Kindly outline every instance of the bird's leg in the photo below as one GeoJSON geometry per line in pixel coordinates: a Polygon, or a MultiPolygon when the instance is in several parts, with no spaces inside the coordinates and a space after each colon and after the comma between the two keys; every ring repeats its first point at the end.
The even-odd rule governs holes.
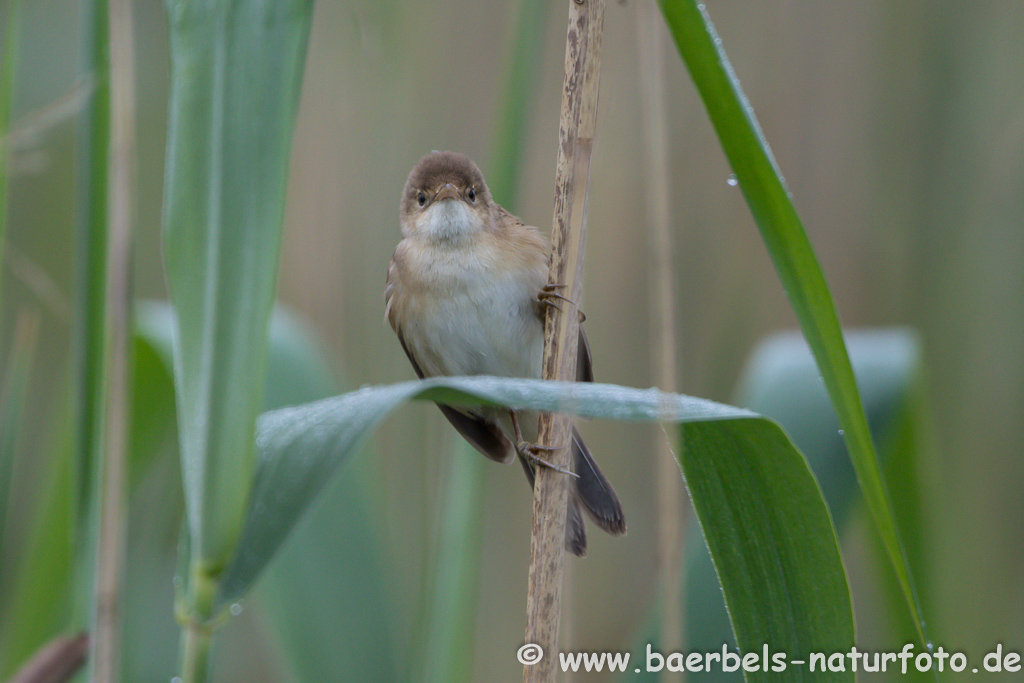
{"type": "Polygon", "coordinates": [[[511,409],[510,414],[515,434],[517,450],[532,463],[542,465],[548,468],[575,478],[579,478],[579,475],[567,469],[557,466],[550,462],[540,457],[537,453],[538,451],[555,452],[567,446],[547,446],[525,441],[518,420],[517,411],[511,409]]]}
{"type": "Polygon", "coordinates": [[[562,308],[553,300],[558,299],[570,303],[576,308],[579,318],[579,323],[582,324],[586,319],[585,315],[573,300],[557,292],[556,289],[567,287],[563,284],[550,283],[543,286],[537,296],[539,304],[546,306],[550,306],[562,312],[562,308]]]}

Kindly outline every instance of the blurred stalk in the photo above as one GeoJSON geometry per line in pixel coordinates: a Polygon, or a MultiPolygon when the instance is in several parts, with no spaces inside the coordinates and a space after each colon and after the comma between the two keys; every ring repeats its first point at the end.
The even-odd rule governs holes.
{"type": "MultiPolygon", "coordinates": [[[[420,680],[455,682],[472,680],[475,622],[478,602],[480,555],[483,537],[483,478],[487,462],[472,448],[460,438],[458,446],[450,450],[448,471],[445,475],[439,539],[433,551],[436,558],[427,590],[423,636],[420,643],[420,680]]],[[[536,95],[535,83],[543,60],[543,36],[551,4],[542,0],[522,0],[511,47],[491,165],[488,175],[488,185],[497,201],[513,213],[518,213],[517,203],[520,190],[527,121],[536,95]]]]}
{"type": "MultiPolygon", "coordinates": [[[[6,18],[6,33],[0,67],[0,273],[3,269],[6,242],[8,182],[7,171],[9,149],[10,115],[17,64],[20,18],[20,0],[10,0],[6,18]]],[[[0,276],[0,316],[3,311],[2,300],[2,290],[3,280],[0,276]]]]}
{"type": "MultiPolygon", "coordinates": [[[[652,342],[651,367],[655,385],[665,392],[675,393],[677,388],[674,283],[669,187],[669,145],[664,96],[663,23],[654,0],[638,0],[637,37],[641,114],[643,122],[645,204],[648,208],[648,256],[650,265],[649,312],[652,342]]],[[[656,492],[657,498],[657,553],[660,588],[661,632],[659,643],[663,651],[683,651],[685,613],[682,587],[684,583],[682,554],[685,525],[681,476],[679,464],[663,427],[658,425],[654,431],[656,492]]],[[[685,672],[662,672],[662,680],[684,680],[685,672]]],[[[679,424],[679,449],[684,448],[685,425],[679,424]]]]}
{"type": "Polygon", "coordinates": [[[449,451],[447,471],[442,473],[445,493],[443,500],[439,538],[432,549],[434,558],[427,598],[425,619],[421,631],[422,674],[415,676],[417,680],[453,683],[472,680],[474,633],[479,584],[480,553],[483,536],[483,468],[486,464],[480,454],[460,439],[460,443],[449,451]]]}
{"type": "MultiPolygon", "coordinates": [[[[6,531],[10,501],[11,479],[16,451],[35,353],[40,321],[38,312],[33,309],[21,309],[18,313],[14,330],[14,337],[0,391],[0,586],[9,586],[13,568],[8,565],[17,555],[9,545],[9,537],[6,531]]],[[[6,591],[0,591],[0,614],[7,614],[8,602],[12,596],[6,591]]]]}
{"type": "MultiPolygon", "coordinates": [[[[582,298],[585,232],[591,156],[596,129],[605,2],[601,0],[572,0],[569,5],[564,74],[557,154],[551,253],[548,282],[562,286],[561,293],[578,304],[566,310],[547,307],[542,379],[568,381],[575,380],[579,330],[578,305],[582,298]]],[[[550,681],[556,678],[558,635],[560,619],[568,477],[552,468],[537,468],[535,481],[525,643],[541,647],[545,656],[535,663],[524,663],[524,681],[550,681]]],[[[548,457],[553,466],[564,469],[569,466],[569,447],[572,420],[570,416],[541,413],[537,441],[544,447],[558,446],[548,457]]]]}
{"type": "Polygon", "coordinates": [[[106,0],[80,0],[80,78],[91,81],[95,87],[84,103],[78,118],[75,156],[76,290],[72,332],[73,424],[72,429],[73,497],[75,585],[73,591],[72,626],[84,627],[93,611],[95,533],[98,460],[102,447],[102,429],[103,423],[102,372],[105,350],[105,300],[110,99],[109,82],[109,32],[106,0]]]}
{"type": "Polygon", "coordinates": [[[131,282],[133,206],[135,166],[134,61],[132,14],[130,0],[109,0],[111,67],[110,73],[111,123],[110,210],[106,331],[107,345],[104,368],[105,416],[100,482],[101,492],[96,563],[96,599],[89,659],[91,679],[94,683],[116,683],[120,678],[120,649],[122,629],[123,572],[126,531],[126,486],[130,424],[130,370],[132,362],[132,291],[131,282]]]}
{"type": "Polygon", "coordinates": [[[72,679],[85,662],[89,643],[88,635],[83,632],[73,636],[59,636],[40,648],[18,671],[9,683],[63,683],[72,679]]]}
{"type": "Polygon", "coordinates": [[[523,155],[525,148],[525,133],[529,114],[537,92],[537,84],[544,53],[544,32],[552,3],[546,0],[522,0],[519,4],[519,16],[505,77],[503,102],[496,134],[496,142],[488,175],[488,185],[496,201],[513,213],[518,213],[518,199],[521,186],[519,178],[522,172],[523,155]]]}

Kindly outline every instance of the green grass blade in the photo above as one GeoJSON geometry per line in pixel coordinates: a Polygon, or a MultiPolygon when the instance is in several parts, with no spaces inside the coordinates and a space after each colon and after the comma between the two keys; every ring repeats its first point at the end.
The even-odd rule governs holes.
{"type": "MultiPolygon", "coordinates": [[[[437,400],[453,405],[483,403],[622,420],[674,421],[687,423],[687,451],[683,465],[712,550],[744,644],[770,637],[771,646],[792,656],[816,648],[840,650],[853,644],[853,622],[848,590],[830,517],[806,462],[777,425],[746,410],[689,397],[601,384],[582,384],[477,377],[433,379],[365,389],[321,401],[265,413],[257,423],[258,464],[256,484],[238,555],[226,572],[218,602],[225,605],[245,594],[335,471],[349,460],[366,434],[396,408],[409,400],[437,400]]],[[[807,680],[791,674],[786,680],[807,680]]]]}
{"type": "Polygon", "coordinates": [[[253,471],[253,425],[262,403],[267,325],[274,297],[289,155],[311,17],[312,0],[217,2],[168,1],[172,74],[164,211],[164,255],[169,292],[176,311],[175,375],[183,473],[192,552],[206,576],[215,577],[234,550],[243,519],[253,471]]]}
{"type": "Polygon", "coordinates": [[[110,128],[109,35],[108,3],[100,0],[86,0],[81,3],[79,77],[94,83],[94,88],[85,101],[78,117],[75,144],[75,250],[76,288],[72,330],[73,438],[72,459],[73,515],[76,567],[74,574],[72,621],[75,627],[85,627],[94,612],[95,547],[99,526],[99,492],[104,420],[103,393],[103,371],[106,348],[105,332],[106,312],[107,249],[110,128]]]}
{"type": "MultiPolygon", "coordinates": [[[[253,495],[238,553],[225,573],[219,603],[229,603],[244,594],[324,485],[329,475],[351,458],[364,436],[395,408],[410,399],[435,400],[454,405],[484,401],[508,406],[616,419],[656,419],[661,392],[625,389],[608,385],[485,378],[439,378],[364,389],[312,403],[265,413],[257,422],[256,439],[259,456],[253,495]]],[[[674,404],[680,419],[721,418],[754,415],[744,410],[689,397],[679,397],[674,404]]]]}
{"type": "Polygon", "coordinates": [[[693,0],[661,0],[662,10],[681,55],[699,91],[729,161],[813,353],[839,419],[849,453],[866,500],[918,628],[922,641],[927,643],[923,616],[887,494],[838,320],[824,276],[768,146],[703,5],[693,0]]]}
{"type": "Polygon", "coordinates": [[[180,449],[191,562],[186,594],[190,622],[184,627],[181,649],[182,677],[186,683],[206,680],[211,640],[210,624],[220,573],[235,550],[250,493],[254,466],[253,427],[263,399],[268,324],[275,293],[289,158],[312,12],[312,0],[217,0],[210,2],[167,0],[170,29],[171,85],[163,214],[163,252],[170,299],[175,309],[174,368],[180,449]]]}

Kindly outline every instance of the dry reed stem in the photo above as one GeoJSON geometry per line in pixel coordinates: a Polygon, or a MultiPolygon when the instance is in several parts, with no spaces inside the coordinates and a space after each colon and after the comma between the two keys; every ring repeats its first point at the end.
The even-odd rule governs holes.
{"type": "MultiPolygon", "coordinates": [[[[578,303],[582,298],[583,255],[590,162],[596,123],[599,84],[600,54],[605,2],[601,0],[570,0],[563,91],[560,120],[549,283],[562,285],[561,294],[578,303]]],[[[525,641],[543,648],[544,655],[535,665],[524,664],[524,682],[555,681],[561,598],[565,514],[567,501],[567,476],[551,469],[539,468],[535,486],[525,641]]],[[[565,306],[560,310],[549,306],[546,318],[543,379],[570,381],[575,378],[577,342],[579,319],[573,307],[565,306]]],[[[538,441],[543,445],[567,445],[570,439],[571,417],[543,414],[540,419],[538,441]]],[[[564,468],[569,465],[568,448],[551,453],[550,459],[554,465],[564,468]]]]}

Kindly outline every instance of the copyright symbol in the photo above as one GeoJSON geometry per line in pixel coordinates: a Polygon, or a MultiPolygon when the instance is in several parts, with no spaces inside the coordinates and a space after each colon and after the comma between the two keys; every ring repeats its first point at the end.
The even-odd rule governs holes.
{"type": "Polygon", "coordinates": [[[542,647],[536,644],[527,643],[518,649],[517,658],[520,663],[526,665],[533,665],[538,663],[543,657],[544,653],[542,647]]]}

